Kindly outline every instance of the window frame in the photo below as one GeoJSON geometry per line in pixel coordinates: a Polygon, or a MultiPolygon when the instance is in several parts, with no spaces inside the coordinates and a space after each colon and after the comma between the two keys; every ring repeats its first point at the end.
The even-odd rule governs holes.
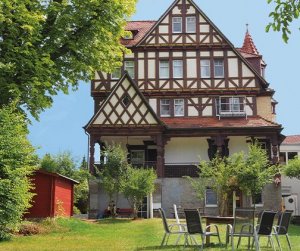
{"type": "Polygon", "coordinates": [[[171,99],[167,99],[163,98],[165,99],[160,99],[160,117],[171,117],[172,112],[171,109],[171,99]],[[167,106],[168,104],[169,110],[168,108],[169,113],[167,114],[162,114],[163,109],[162,108],[163,106],[167,106]],[[166,104],[163,104],[163,101],[167,101],[170,103],[166,104]]]}
{"type": "Polygon", "coordinates": [[[122,75],[121,70],[121,68],[119,67],[117,68],[115,68],[114,72],[111,73],[111,79],[114,80],[120,79],[122,75]],[[115,76],[116,73],[118,73],[118,76],[115,76]]]}
{"type": "Polygon", "coordinates": [[[262,207],[264,204],[263,195],[261,191],[260,193],[258,193],[254,195],[251,197],[252,206],[253,206],[257,207],[255,206],[262,207]],[[255,201],[254,196],[260,196],[260,200],[259,203],[255,203],[255,201]]]}
{"type": "Polygon", "coordinates": [[[246,107],[245,102],[242,102],[241,99],[245,100],[245,96],[219,96],[219,105],[218,103],[219,110],[219,114],[224,113],[231,113],[235,114],[242,113],[246,113],[246,107]],[[237,109],[233,109],[231,108],[236,108],[238,105],[238,111],[237,109]],[[223,109],[222,106],[224,107],[225,106],[227,108],[223,109]],[[238,103],[235,103],[236,100],[238,100],[238,103]],[[223,101],[222,103],[222,100],[225,100],[225,102],[223,101]],[[241,109],[242,108],[244,109],[241,109]]]}
{"type": "Polygon", "coordinates": [[[187,16],[186,19],[186,33],[196,33],[196,16],[187,16]],[[189,30],[189,24],[193,24],[193,30],[189,30]],[[189,22],[188,21],[189,18],[193,18],[194,20],[194,22],[193,23],[189,22]]]}
{"type": "Polygon", "coordinates": [[[210,59],[200,59],[200,74],[201,78],[211,78],[211,64],[210,59]],[[207,65],[202,63],[207,62],[209,63],[207,65]],[[208,72],[208,75],[204,75],[203,73],[207,73],[208,72]],[[203,69],[207,69],[205,70],[203,69]],[[208,69],[208,71],[207,70],[208,69]]]}
{"type": "Polygon", "coordinates": [[[205,207],[218,207],[218,200],[217,195],[215,191],[209,187],[208,186],[205,190],[205,207]],[[216,202],[217,203],[208,203],[207,198],[208,197],[207,194],[208,191],[212,193],[210,194],[215,194],[216,202]]]}
{"type": "Polygon", "coordinates": [[[173,103],[174,109],[174,117],[184,117],[185,115],[185,103],[184,99],[174,99],[174,105],[173,103]],[[176,114],[176,106],[180,106],[178,105],[182,106],[182,114],[176,114]],[[182,104],[176,104],[176,101],[182,101],[182,104]]]}
{"type": "Polygon", "coordinates": [[[124,60],[124,71],[127,71],[128,75],[133,79],[135,78],[135,68],[134,61],[130,60],[126,60],[125,62],[124,60]],[[133,65],[128,67],[127,64],[129,63],[133,63],[131,64],[133,65]],[[128,69],[132,69],[132,73],[131,71],[128,71],[128,69]]]}
{"type": "MultiPolygon", "coordinates": [[[[145,150],[138,150],[134,149],[130,151],[130,160],[131,164],[136,165],[144,165],[145,161],[145,150]],[[143,153],[143,159],[142,163],[133,161],[132,154],[134,153],[143,153]]],[[[134,158],[137,159],[141,159],[139,158],[134,158]]]]}
{"type": "Polygon", "coordinates": [[[178,16],[173,16],[172,19],[172,33],[178,33],[176,34],[181,33],[182,33],[182,17],[178,16]],[[179,31],[175,31],[175,29],[176,25],[174,24],[180,24],[180,31],[178,30],[179,31]],[[173,21],[176,19],[180,19],[180,23],[179,21],[173,21]]]}
{"type": "Polygon", "coordinates": [[[222,58],[216,58],[213,60],[214,66],[214,77],[217,78],[224,78],[225,74],[224,69],[224,59],[222,58]],[[220,70],[221,68],[222,74],[223,75],[218,75],[216,74],[217,70],[216,71],[217,67],[222,67],[218,69],[220,70]],[[222,65],[218,65],[217,62],[222,62],[222,65]]]}
{"type": "Polygon", "coordinates": [[[181,59],[174,59],[172,62],[173,78],[178,79],[184,78],[183,77],[183,60],[181,59]],[[176,70],[174,69],[178,69],[180,70],[180,74],[177,74],[178,72],[175,74],[176,70]],[[179,63],[177,62],[181,62],[181,65],[175,65],[175,63],[179,63]]]}
{"type": "Polygon", "coordinates": [[[170,64],[169,60],[160,60],[159,63],[159,78],[162,79],[166,79],[170,78],[170,64]],[[162,69],[166,69],[167,67],[167,76],[162,76],[162,69]],[[166,64],[167,66],[168,67],[164,66],[166,67],[162,67],[162,63],[168,63],[166,64]]]}

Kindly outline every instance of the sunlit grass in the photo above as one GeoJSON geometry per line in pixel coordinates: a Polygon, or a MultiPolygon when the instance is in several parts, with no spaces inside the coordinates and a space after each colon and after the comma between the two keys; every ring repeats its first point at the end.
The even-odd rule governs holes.
{"type": "MultiPolygon", "coordinates": [[[[177,236],[171,236],[168,247],[160,248],[160,244],[164,233],[161,219],[141,220],[115,219],[117,220],[108,219],[91,222],[87,222],[76,219],[57,219],[53,227],[52,231],[48,231],[42,234],[31,236],[16,236],[10,241],[0,242],[0,250],[7,251],[65,251],[72,250],[89,251],[103,251],[121,251],[158,250],[183,250],[183,237],[180,246],[174,246],[177,236]]],[[[290,237],[292,244],[293,250],[300,250],[300,226],[292,225],[290,231],[290,237]]],[[[224,250],[232,250],[228,247],[215,245],[211,247],[205,247],[205,250],[211,251],[224,250]]],[[[262,251],[272,249],[267,247],[265,238],[261,240],[262,251]]],[[[221,231],[221,236],[223,243],[225,240],[225,226],[220,225],[221,231]]],[[[285,238],[281,237],[281,242],[284,250],[288,250],[285,238]]],[[[247,250],[246,239],[238,250],[247,250]]],[[[186,251],[193,250],[199,250],[195,248],[186,247],[186,251]]],[[[211,241],[217,240],[212,238],[211,241]]]]}

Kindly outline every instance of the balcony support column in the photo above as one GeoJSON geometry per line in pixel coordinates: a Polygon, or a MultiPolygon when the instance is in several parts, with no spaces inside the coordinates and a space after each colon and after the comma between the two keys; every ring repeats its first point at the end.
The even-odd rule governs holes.
{"type": "Polygon", "coordinates": [[[163,138],[162,134],[160,134],[155,137],[155,141],[157,146],[157,161],[156,170],[158,178],[160,178],[164,177],[164,170],[165,160],[164,156],[165,152],[165,142],[163,138]]]}
{"type": "Polygon", "coordinates": [[[90,137],[89,144],[89,171],[91,174],[95,174],[95,165],[94,167],[95,161],[95,156],[94,158],[95,152],[95,146],[96,142],[95,138],[91,135],[90,137]]]}

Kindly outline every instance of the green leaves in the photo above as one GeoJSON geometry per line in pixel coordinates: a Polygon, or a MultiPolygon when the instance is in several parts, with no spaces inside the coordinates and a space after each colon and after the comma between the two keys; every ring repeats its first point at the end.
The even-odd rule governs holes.
{"type": "Polygon", "coordinates": [[[285,175],[291,178],[295,178],[300,179],[300,160],[298,156],[297,155],[294,159],[290,160],[289,160],[288,164],[285,168],[284,171],[285,175]]]}
{"type": "Polygon", "coordinates": [[[39,0],[2,0],[0,6],[0,107],[8,103],[12,100],[18,100],[18,106],[22,111],[27,110],[37,119],[40,112],[52,105],[52,96],[61,91],[67,93],[69,87],[77,88],[79,80],[88,81],[92,79],[95,70],[109,72],[121,64],[123,53],[127,51],[119,42],[120,37],[124,34],[125,21],[134,11],[136,0],[116,0],[112,1],[94,0],[47,1],[39,0]]]}
{"type": "Polygon", "coordinates": [[[31,185],[28,176],[35,170],[37,163],[37,157],[34,152],[34,149],[29,142],[27,138],[27,132],[26,121],[23,115],[16,111],[15,103],[0,109],[0,192],[0,240],[9,238],[12,231],[21,220],[24,213],[30,206],[30,201],[33,195],[33,194],[29,192],[31,185]]]}
{"type": "Polygon", "coordinates": [[[299,0],[267,0],[268,4],[271,4],[273,1],[275,5],[275,10],[268,15],[274,20],[266,26],[266,32],[269,32],[270,28],[272,28],[274,32],[275,31],[283,33],[282,34],[282,38],[285,43],[287,43],[291,32],[289,28],[291,24],[294,20],[299,18],[300,8],[300,4],[299,0]]]}

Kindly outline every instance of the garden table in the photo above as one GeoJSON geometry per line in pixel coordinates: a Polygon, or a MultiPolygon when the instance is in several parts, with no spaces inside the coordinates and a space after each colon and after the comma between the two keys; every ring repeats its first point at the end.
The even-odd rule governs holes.
{"type": "MultiPolygon", "coordinates": [[[[206,219],[206,226],[209,226],[211,224],[233,224],[234,220],[234,217],[230,216],[202,216],[202,218],[206,219]]],[[[207,236],[206,239],[206,243],[207,245],[210,244],[210,236],[207,236]]],[[[207,228],[207,231],[210,231],[210,228],[207,228]]]]}

